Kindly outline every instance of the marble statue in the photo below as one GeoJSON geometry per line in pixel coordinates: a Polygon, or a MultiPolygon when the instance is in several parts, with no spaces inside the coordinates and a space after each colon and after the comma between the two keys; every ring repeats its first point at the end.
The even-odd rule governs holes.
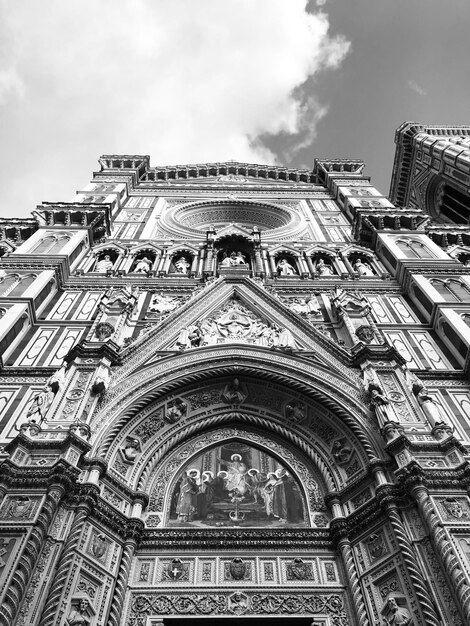
{"type": "Polygon", "coordinates": [[[355,262],[353,266],[354,270],[360,275],[358,276],[374,276],[374,273],[370,265],[366,262],[362,261],[362,259],[358,258],[355,262]]]}
{"type": "Polygon", "coordinates": [[[397,421],[393,410],[388,399],[384,394],[380,393],[377,389],[373,389],[371,393],[371,403],[374,408],[379,424],[381,428],[388,422],[393,421],[391,422],[397,421]]]}
{"type": "Polygon", "coordinates": [[[50,387],[46,386],[39,391],[33,398],[27,413],[27,418],[30,420],[39,424],[46,420],[46,415],[53,401],[54,395],[50,387]]]}
{"type": "Polygon", "coordinates": [[[430,396],[424,387],[416,396],[425,416],[433,428],[437,425],[442,423],[449,425],[446,417],[441,408],[434,399],[430,396]]]}
{"type": "Polygon", "coordinates": [[[316,273],[320,276],[330,276],[334,274],[332,267],[328,264],[321,258],[317,261],[315,268],[316,273]]]}
{"type": "Polygon", "coordinates": [[[187,274],[190,268],[190,264],[186,259],[184,256],[179,257],[174,264],[175,268],[178,273],[187,274]]]}
{"type": "Polygon", "coordinates": [[[138,261],[137,262],[134,268],[133,272],[136,273],[144,273],[148,274],[150,271],[152,266],[152,262],[146,257],[144,257],[138,261]]]}
{"type": "Polygon", "coordinates": [[[88,610],[89,606],[89,601],[85,598],[80,600],[78,606],[72,609],[67,618],[66,621],[67,626],[89,626],[90,622],[90,619],[87,615],[88,610]]]}
{"type": "Polygon", "coordinates": [[[296,275],[297,273],[296,269],[285,259],[281,259],[277,264],[277,270],[279,275],[282,276],[289,276],[296,275]]]}
{"type": "Polygon", "coordinates": [[[96,262],[95,270],[94,271],[101,273],[105,273],[109,270],[112,270],[114,265],[111,259],[110,255],[106,255],[101,259],[96,262]]]}
{"type": "Polygon", "coordinates": [[[390,597],[387,602],[387,608],[389,612],[389,616],[385,618],[385,621],[388,626],[413,626],[413,622],[411,618],[410,614],[405,608],[399,607],[394,597],[390,597]]]}

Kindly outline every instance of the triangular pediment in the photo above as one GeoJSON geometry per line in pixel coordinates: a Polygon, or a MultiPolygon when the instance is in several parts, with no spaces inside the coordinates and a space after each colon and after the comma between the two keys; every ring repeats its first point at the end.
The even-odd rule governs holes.
{"type": "Polygon", "coordinates": [[[215,280],[189,300],[170,312],[165,319],[148,328],[142,336],[122,353],[123,365],[116,374],[114,383],[136,371],[174,353],[184,352],[189,355],[198,350],[211,349],[220,345],[226,350],[231,344],[259,350],[271,350],[292,354],[333,370],[344,377],[345,368],[349,369],[352,377],[356,377],[347,351],[330,340],[263,287],[256,281],[249,278],[233,278],[228,277],[215,280]]]}

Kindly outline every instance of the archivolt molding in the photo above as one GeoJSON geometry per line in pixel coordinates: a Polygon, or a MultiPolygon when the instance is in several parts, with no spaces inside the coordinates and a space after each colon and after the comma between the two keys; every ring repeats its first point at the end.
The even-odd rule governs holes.
{"type": "Polygon", "coordinates": [[[163,359],[123,381],[119,386],[119,393],[106,399],[100,410],[92,419],[90,425],[95,434],[95,450],[100,449],[100,455],[104,453],[126,423],[140,411],[165,394],[183,390],[187,385],[226,376],[264,379],[282,384],[293,393],[298,392],[328,408],[353,431],[370,457],[376,456],[379,448],[366,434],[371,430],[370,414],[364,405],[359,385],[321,366],[293,356],[264,349],[257,349],[232,345],[228,354],[226,347],[202,349],[163,359]],[[114,416],[113,422],[108,421],[110,415],[114,416]]]}
{"type": "MultiPolygon", "coordinates": [[[[279,438],[270,433],[262,433],[235,427],[226,427],[204,432],[183,441],[179,446],[174,446],[170,454],[164,455],[159,449],[151,459],[139,483],[139,489],[148,492],[150,496],[149,512],[160,514],[163,521],[168,517],[168,506],[174,481],[181,468],[204,450],[211,448],[218,444],[233,441],[248,442],[278,458],[297,479],[304,489],[309,509],[309,517],[312,522],[314,513],[325,509],[323,495],[319,489],[318,478],[311,470],[312,462],[320,469],[322,477],[327,479],[330,487],[334,485],[333,477],[320,457],[314,450],[301,450],[308,455],[307,457],[298,450],[293,450],[291,445],[279,442],[279,438]]],[[[242,417],[237,413],[230,413],[225,417],[232,422],[242,417]]]]}
{"type": "Polygon", "coordinates": [[[264,434],[269,433],[284,442],[290,442],[309,457],[319,469],[327,489],[341,490],[347,481],[349,469],[344,467],[340,470],[337,462],[332,453],[332,445],[335,440],[347,440],[352,452],[352,468],[356,477],[358,472],[363,471],[368,459],[356,438],[345,429],[332,424],[333,420],[320,417],[311,412],[303,424],[294,424],[281,415],[271,412],[257,410],[252,407],[244,407],[235,412],[226,407],[215,408],[213,414],[207,415],[208,411],[200,411],[198,415],[187,417],[176,425],[166,426],[163,418],[165,407],[159,406],[149,415],[138,415],[139,419],[135,419],[115,437],[105,456],[101,451],[96,452],[108,460],[112,469],[121,471],[120,450],[126,440],[138,438],[142,443],[142,454],[136,461],[126,479],[128,486],[133,489],[146,489],[150,474],[166,454],[185,441],[201,432],[233,425],[234,421],[244,428],[252,428],[264,434]],[[144,441],[140,431],[155,429],[154,435],[144,441]]]}

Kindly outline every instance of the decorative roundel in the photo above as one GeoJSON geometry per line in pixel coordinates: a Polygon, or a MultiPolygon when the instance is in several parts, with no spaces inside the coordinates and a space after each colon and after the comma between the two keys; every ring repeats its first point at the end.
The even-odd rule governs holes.
{"type": "Polygon", "coordinates": [[[162,214],[161,223],[164,228],[176,235],[199,238],[204,233],[212,227],[217,231],[233,224],[250,231],[255,227],[272,235],[281,236],[284,231],[291,233],[303,229],[305,225],[300,214],[293,209],[286,207],[259,202],[242,200],[225,200],[216,202],[212,200],[168,207],[162,214]]]}

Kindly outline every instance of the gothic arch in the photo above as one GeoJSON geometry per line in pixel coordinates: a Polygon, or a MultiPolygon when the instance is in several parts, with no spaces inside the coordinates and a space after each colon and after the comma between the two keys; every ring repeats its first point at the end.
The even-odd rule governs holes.
{"type": "Polygon", "coordinates": [[[292,393],[299,392],[333,412],[357,437],[371,459],[380,452],[380,443],[371,433],[370,413],[365,409],[359,380],[353,371],[345,367],[341,373],[329,370],[319,363],[310,363],[295,356],[267,349],[233,345],[230,355],[224,349],[209,347],[173,356],[148,365],[121,381],[106,394],[99,410],[92,419],[91,427],[97,433],[92,454],[103,456],[123,426],[140,411],[165,394],[178,392],[187,385],[219,377],[252,377],[279,383],[290,389],[292,393]],[[115,417],[109,425],[110,414],[115,417]]]}

